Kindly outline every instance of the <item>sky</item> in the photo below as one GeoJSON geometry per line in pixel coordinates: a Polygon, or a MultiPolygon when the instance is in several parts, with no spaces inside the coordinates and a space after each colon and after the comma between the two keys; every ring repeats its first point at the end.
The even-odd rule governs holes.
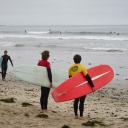
{"type": "Polygon", "coordinates": [[[21,26],[28,25],[128,25],[128,0],[0,0],[0,25],[10,25],[14,26],[21,25],[21,26]]]}

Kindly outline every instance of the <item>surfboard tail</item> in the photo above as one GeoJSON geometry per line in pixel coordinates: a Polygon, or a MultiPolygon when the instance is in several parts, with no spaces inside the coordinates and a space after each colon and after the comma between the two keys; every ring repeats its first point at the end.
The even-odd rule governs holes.
{"type": "Polygon", "coordinates": [[[54,89],[51,94],[52,94],[52,96],[55,102],[58,102],[57,98],[58,96],[58,92],[54,89]]]}

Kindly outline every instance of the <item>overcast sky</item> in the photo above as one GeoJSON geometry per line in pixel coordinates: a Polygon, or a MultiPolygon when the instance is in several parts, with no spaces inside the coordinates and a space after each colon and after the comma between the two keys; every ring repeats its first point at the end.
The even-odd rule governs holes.
{"type": "Polygon", "coordinates": [[[124,25],[128,24],[128,0],[0,0],[0,25],[124,25]]]}

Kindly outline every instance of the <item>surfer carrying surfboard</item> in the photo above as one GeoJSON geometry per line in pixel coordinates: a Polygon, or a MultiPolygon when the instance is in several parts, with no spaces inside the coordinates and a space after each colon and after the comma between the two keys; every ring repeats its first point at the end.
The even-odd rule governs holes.
{"type": "Polygon", "coordinates": [[[47,68],[47,70],[49,81],[49,87],[45,87],[41,86],[41,96],[40,98],[41,110],[42,108],[41,112],[46,113],[50,112],[47,110],[48,100],[48,98],[50,90],[50,89],[52,86],[52,76],[50,62],[46,61],[49,59],[50,55],[49,56],[49,51],[45,51],[43,52],[42,53],[42,61],[41,59],[38,63],[38,66],[43,66],[47,68]]]}
{"type": "MultiPolygon", "coordinates": [[[[81,72],[84,74],[88,82],[92,88],[93,92],[95,91],[95,88],[91,79],[91,78],[88,73],[86,68],[81,64],[80,65],[81,59],[82,59],[80,55],[76,54],[73,59],[74,60],[74,64],[72,64],[69,68],[68,73],[69,77],[71,77],[81,72]]],[[[75,99],[74,102],[74,107],[75,119],[79,119],[77,118],[81,119],[84,119],[83,114],[84,107],[84,103],[86,96],[87,95],[80,97],[75,99]],[[78,117],[78,112],[77,114],[78,108],[78,102],[80,101],[79,107],[80,113],[80,117],[78,117]]]]}
{"type": "Polygon", "coordinates": [[[4,54],[2,57],[3,58],[1,66],[2,68],[1,67],[2,73],[2,78],[3,82],[5,79],[8,66],[8,61],[9,59],[12,65],[13,68],[13,64],[10,56],[6,54],[8,53],[5,49],[4,54]]]}

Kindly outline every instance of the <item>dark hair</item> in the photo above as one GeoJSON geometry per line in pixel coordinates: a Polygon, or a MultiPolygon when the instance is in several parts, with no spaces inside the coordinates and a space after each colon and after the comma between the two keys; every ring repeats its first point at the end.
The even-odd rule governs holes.
{"type": "Polygon", "coordinates": [[[76,54],[73,59],[74,59],[75,64],[76,63],[80,63],[82,58],[81,57],[80,55],[76,54]]]}
{"type": "Polygon", "coordinates": [[[42,57],[42,60],[47,60],[48,59],[50,55],[49,56],[49,51],[45,50],[45,51],[41,53],[42,57]]]}
{"type": "Polygon", "coordinates": [[[6,52],[7,52],[7,50],[3,51],[6,52]]]}

